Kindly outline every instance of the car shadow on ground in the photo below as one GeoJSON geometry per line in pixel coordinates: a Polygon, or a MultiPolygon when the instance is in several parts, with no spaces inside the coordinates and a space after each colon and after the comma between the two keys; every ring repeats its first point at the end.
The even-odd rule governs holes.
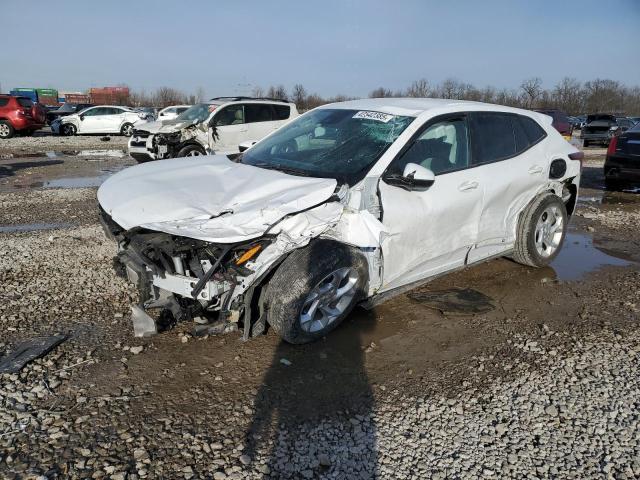
{"type": "Polygon", "coordinates": [[[376,312],[358,307],[339,326],[326,337],[309,344],[293,345],[281,340],[274,352],[268,369],[255,397],[252,418],[245,434],[244,454],[252,461],[258,458],[267,458],[268,471],[280,478],[316,478],[339,472],[352,478],[373,478],[376,464],[376,430],[373,418],[374,396],[365,366],[365,334],[376,325],[376,312]]]}
{"type": "Polygon", "coordinates": [[[5,164],[0,164],[0,178],[15,176],[17,171],[30,168],[48,166],[60,164],[65,162],[61,160],[44,160],[35,162],[36,161],[17,162],[5,164]]]}

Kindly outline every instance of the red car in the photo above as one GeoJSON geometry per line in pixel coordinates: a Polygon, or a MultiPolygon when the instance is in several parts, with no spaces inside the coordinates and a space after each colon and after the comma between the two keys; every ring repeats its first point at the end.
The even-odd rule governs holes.
{"type": "Polygon", "coordinates": [[[43,107],[26,97],[16,97],[8,95],[0,95],[0,139],[7,139],[12,137],[17,133],[22,133],[31,134],[44,126],[46,118],[46,113],[43,107]]]}
{"type": "Polygon", "coordinates": [[[562,135],[568,140],[570,140],[573,132],[573,127],[568,118],[566,113],[562,111],[558,110],[548,109],[540,109],[535,111],[551,116],[553,120],[552,125],[562,135]]]}

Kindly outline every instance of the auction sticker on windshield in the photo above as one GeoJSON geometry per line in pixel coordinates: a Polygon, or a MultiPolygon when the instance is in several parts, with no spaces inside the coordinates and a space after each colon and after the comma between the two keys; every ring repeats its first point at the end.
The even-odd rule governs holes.
{"type": "Polygon", "coordinates": [[[371,111],[359,111],[351,118],[358,119],[369,119],[378,121],[386,123],[390,121],[394,116],[394,115],[371,111]]]}

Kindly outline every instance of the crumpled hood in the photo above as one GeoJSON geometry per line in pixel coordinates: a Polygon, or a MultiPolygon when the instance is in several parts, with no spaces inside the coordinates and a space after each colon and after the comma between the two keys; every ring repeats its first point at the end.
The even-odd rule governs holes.
{"type": "Polygon", "coordinates": [[[98,190],[98,200],[103,209],[122,227],[126,229],[137,227],[218,243],[232,243],[259,237],[271,226],[286,216],[325,202],[334,194],[337,183],[335,179],[301,177],[233,162],[224,156],[198,156],[150,162],[128,168],[110,177],[98,190]]]}
{"type": "Polygon", "coordinates": [[[168,120],[147,122],[139,124],[139,128],[153,134],[162,133],[172,133],[177,132],[189,125],[193,124],[192,120],[188,122],[182,121],[177,121],[174,119],[168,120]]]}

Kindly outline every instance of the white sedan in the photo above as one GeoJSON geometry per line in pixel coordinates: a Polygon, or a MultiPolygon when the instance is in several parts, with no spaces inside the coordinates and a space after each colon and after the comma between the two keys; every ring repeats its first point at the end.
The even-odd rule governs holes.
{"type": "Polygon", "coordinates": [[[191,105],[173,105],[175,106],[170,106],[163,109],[159,111],[157,117],[156,121],[171,120],[175,119],[178,115],[182,113],[191,107],[191,105]]]}
{"type": "Polygon", "coordinates": [[[135,124],[139,122],[143,122],[143,114],[139,113],[128,107],[116,106],[95,106],[83,110],[77,113],[56,119],[51,125],[52,133],[64,135],[87,134],[121,134],[127,136],[131,136],[135,124]]]}
{"type": "MultiPolygon", "coordinates": [[[[137,283],[144,308],[167,308],[177,320],[198,317],[240,322],[247,337],[264,331],[266,322],[289,343],[302,343],[319,339],[337,326],[357,303],[374,304],[442,274],[499,256],[506,256],[533,268],[549,265],[563,245],[569,218],[575,208],[581,172],[582,153],[562,138],[548,116],[534,112],[483,103],[435,99],[384,99],[350,101],[322,106],[295,119],[262,140],[233,160],[221,155],[173,159],[131,167],[109,178],[97,192],[105,225],[117,241],[131,280],[137,283]]],[[[134,330],[141,336],[156,331],[155,321],[141,307],[134,307],[134,330]]]]}

